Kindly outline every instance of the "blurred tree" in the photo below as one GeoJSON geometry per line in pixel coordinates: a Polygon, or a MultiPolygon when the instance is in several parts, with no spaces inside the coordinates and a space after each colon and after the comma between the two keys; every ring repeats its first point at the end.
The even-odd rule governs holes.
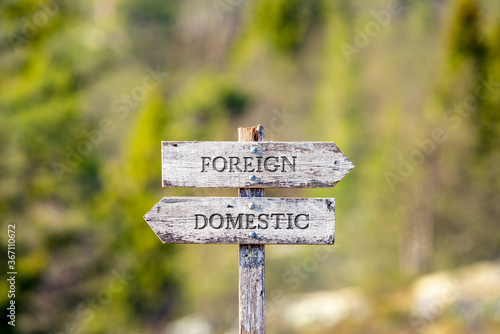
{"type": "Polygon", "coordinates": [[[324,11],[325,7],[322,0],[315,0],[311,1],[303,0],[294,0],[288,1],[280,0],[278,1],[261,1],[257,3],[256,22],[257,28],[267,40],[279,50],[286,53],[295,53],[301,48],[308,39],[308,35],[312,33],[314,29],[322,24],[324,11]]]}
{"type": "Polygon", "coordinates": [[[426,196],[420,196],[419,203],[428,203],[422,211],[436,228],[436,260],[433,266],[441,266],[445,263],[455,265],[472,261],[478,258],[495,258],[499,251],[497,243],[488,231],[496,224],[496,205],[490,200],[497,201],[498,184],[491,182],[491,163],[496,160],[498,155],[490,140],[498,136],[493,129],[498,128],[496,124],[499,91],[496,87],[500,85],[490,71],[493,52],[487,42],[479,5],[476,0],[462,0],[457,3],[450,25],[448,37],[447,66],[444,66],[436,96],[437,102],[429,107],[428,119],[429,125],[444,132],[444,143],[431,143],[439,146],[429,157],[430,162],[427,166],[426,176],[419,178],[425,180],[426,196]]]}
{"type": "Polygon", "coordinates": [[[170,52],[174,46],[175,32],[174,28],[178,14],[178,8],[181,3],[174,1],[148,0],[143,1],[125,0],[118,5],[123,17],[124,22],[123,26],[130,37],[130,41],[132,44],[132,54],[148,64],[150,64],[154,67],[160,64],[168,64],[175,59],[175,52],[170,52]]]}
{"type": "MultiPolygon", "coordinates": [[[[8,326],[6,322],[1,323],[2,333],[10,333],[15,329],[20,332],[31,333],[84,330],[95,317],[89,299],[102,290],[102,280],[109,281],[109,268],[101,266],[103,239],[99,224],[89,224],[92,200],[102,189],[101,171],[104,160],[100,146],[110,126],[102,115],[88,115],[84,107],[86,93],[110,67],[113,52],[104,44],[95,47],[100,40],[89,34],[95,31],[92,8],[90,4],[24,1],[1,3],[0,8],[2,27],[0,34],[1,53],[0,58],[0,126],[4,145],[0,146],[0,216],[2,221],[16,225],[17,238],[16,327],[8,326]]],[[[6,293],[1,293],[0,302],[4,313],[8,302],[6,293]]],[[[3,290],[6,286],[4,279],[0,284],[3,290]]]]}

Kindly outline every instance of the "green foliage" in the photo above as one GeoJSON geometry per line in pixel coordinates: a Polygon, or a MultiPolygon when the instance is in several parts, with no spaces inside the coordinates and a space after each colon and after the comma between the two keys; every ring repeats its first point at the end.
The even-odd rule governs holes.
{"type": "Polygon", "coordinates": [[[323,1],[319,0],[308,1],[306,0],[292,0],[290,1],[280,0],[278,1],[261,1],[257,4],[256,13],[255,11],[257,29],[262,30],[262,35],[266,37],[277,49],[286,53],[292,53],[296,52],[304,45],[307,35],[311,33],[311,30],[321,24],[323,19],[323,9],[324,11],[323,1]]]}
{"type": "Polygon", "coordinates": [[[165,58],[169,58],[172,45],[173,34],[172,34],[178,14],[179,3],[175,1],[147,0],[139,2],[131,0],[125,0],[118,5],[123,15],[123,19],[126,23],[123,27],[126,31],[128,36],[130,36],[134,55],[155,65],[164,62],[165,58]]]}
{"type": "Polygon", "coordinates": [[[206,74],[200,73],[179,88],[176,98],[171,100],[168,106],[169,113],[171,118],[167,125],[168,129],[167,134],[167,140],[173,140],[177,138],[184,140],[208,140],[211,138],[218,138],[220,141],[226,134],[231,120],[248,110],[251,105],[252,99],[251,95],[241,88],[232,80],[212,74],[206,74]]]}
{"type": "Polygon", "coordinates": [[[481,15],[479,6],[476,0],[461,0],[458,4],[458,8],[455,14],[454,21],[451,26],[452,31],[450,39],[450,55],[458,58],[454,61],[460,62],[467,58],[472,59],[477,66],[479,66],[486,56],[487,51],[482,36],[480,24],[480,17],[481,15]]]}

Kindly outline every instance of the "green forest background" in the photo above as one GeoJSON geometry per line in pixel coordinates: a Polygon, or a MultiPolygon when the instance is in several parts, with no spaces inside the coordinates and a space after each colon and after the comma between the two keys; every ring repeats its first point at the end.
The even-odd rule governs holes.
{"type": "MultiPolygon", "coordinates": [[[[235,189],[161,189],[160,140],[237,140],[237,127],[263,124],[269,141],[334,141],[357,167],[333,189],[268,190],[265,196],[336,197],[336,246],[266,246],[266,275],[267,321],[269,333],[498,333],[500,329],[500,177],[500,2],[493,0],[386,1],[268,0],[161,1],[157,0],[47,1],[4,0],[0,4],[0,201],[2,275],[0,295],[1,333],[236,333],[238,315],[237,245],[163,245],[142,217],[163,196],[237,196],[235,189]],[[320,316],[297,327],[290,307],[309,298],[326,298],[342,290],[344,306],[356,298],[366,305],[351,312],[333,308],[340,321],[322,321],[320,316]],[[16,225],[16,327],[7,324],[7,224],[16,225]],[[434,273],[448,278],[453,287],[442,289],[415,310],[417,285],[434,273]],[[467,288],[455,286],[468,277],[479,277],[467,288]]],[[[326,307],[314,303],[307,311],[325,312],[326,307]]]]}

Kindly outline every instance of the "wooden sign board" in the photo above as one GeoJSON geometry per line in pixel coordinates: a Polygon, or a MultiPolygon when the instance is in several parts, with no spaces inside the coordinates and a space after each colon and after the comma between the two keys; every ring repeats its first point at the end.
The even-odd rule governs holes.
{"type": "Polygon", "coordinates": [[[165,197],[143,217],[163,243],[223,244],[334,244],[335,210],[335,199],[312,198],[218,197],[165,197]]]}
{"type": "Polygon", "coordinates": [[[319,188],[333,187],[355,166],[345,155],[334,142],[164,142],[162,144],[162,173],[163,187],[198,187],[265,188],[302,188],[306,187],[319,188]]]}

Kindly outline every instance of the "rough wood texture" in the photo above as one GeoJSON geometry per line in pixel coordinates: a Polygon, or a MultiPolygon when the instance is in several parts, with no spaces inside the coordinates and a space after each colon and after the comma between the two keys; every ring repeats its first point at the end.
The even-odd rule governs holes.
{"type": "Polygon", "coordinates": [[[240,245],[239,250],[239,314],[240,334],[261,334],[265,333],[265,245],[240,245]]]}
{"type": "MultiPolygon", "coordinates": [[[[354,166],[334,142],[265,142],[253,143],[241,142],[162,142],[162,171],[163,187],[212,187],[245,188],[325,188],[335,186],[354,166]]],[[[256,135],[257,131],[248,135],[246,139],[256,135]]]]}
{"type": "Polygon", "coordinates": [[[335,199],[264,198],[264,188],[305,187],[333,187],[355,166],[334,143],[270,142],[264,143],[264,128],[260,126],[238,129],[239,142],[162,142],[162,178],[164,187],[238,187],[239,198],[165,197],[143,217],[164,243],[239,243],[239,334],[265,334],[265,244],[334,244],[335,199]]]}
{"type": "MultiPolygon", "coordinates": [[[[247,192],[257,189],[244,189],[243,197],[165,197],[150,210],[144,217],[153,230],[164,243],[233,244],[334,244],[335,211],[335,200],[322,198],[279,198],[249,197],[247,192]],[[254,207],[250,208],[252,202],[254,207]]],[[[259,190],[257,195],[263,195],[263,191],[259,190]]]]}
{"type": "MultiPolygon", "coordinates": [[[[239,245],[239,334],[265,334],[265,245],[239,245]]],[[[265,138],[264,128],[260,125],[256,127],[238,129],[238,137],[240,142],[248,141],[263,142],[265,138]]],[[[245,189],[239,188],[239,197],[264,197],[264,189],[260,188],[252,189],[245,189]]]]}

